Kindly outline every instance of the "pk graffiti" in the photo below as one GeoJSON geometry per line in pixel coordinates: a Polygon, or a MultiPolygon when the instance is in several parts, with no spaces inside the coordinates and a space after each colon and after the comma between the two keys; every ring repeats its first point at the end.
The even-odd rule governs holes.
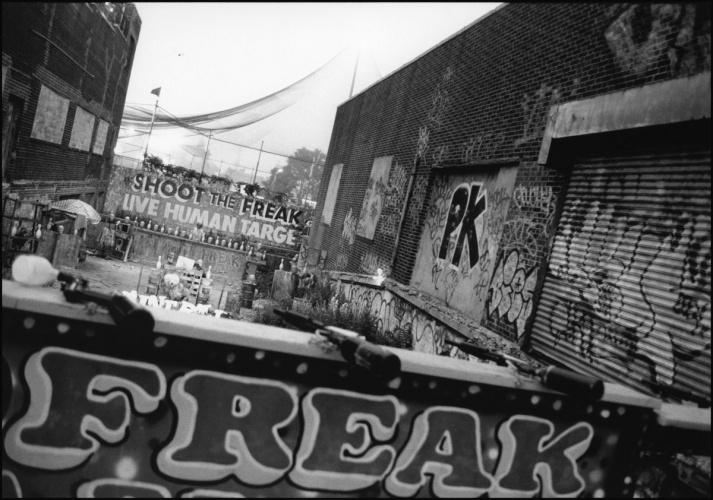
{"type": "Polygon", "coordinates": [[[438,255],[439,259],[447,259],[452,242],[451,237],[457,237],[451,263],[458,268],[461,261],[464,243],[467,237],[469,257],[468,269],[472,269],[478,262],[480,257],[479,253],[478,238],[476,231],[476,220],[486,212],[487,208],[486,190],[482,189],[482,182],[459,186],[455,191],[452,198],[445,230],[438,255]]]}
{"type": "MultiPolygon", "coordinates": [[[[484,435],[496,431],[475,410],[437,405],[415,415],[410,423],[402,423],[401,402],[393,395],[373,395],[316,386],[300,396],[295,387],[280,381],[199,370],[190,371],[173,379],[169,389],[166,376],[156,365],[90,354],[58,347],[45,347],[28,358],[23,370],[30,403],[24,413],[10,423],[4,439],[7,458],[20,465],[59,473],[85,467],[104,448],[137,438],[128,434],[132,419],[143,419],[157,411],[167,397],[176,410],[171,433],[156,454],[148,445],[144,453],[164,477],[178,481],[212,483],[236,478],[240,483],[255,487],[268,486],[285,478],[301,489],[354,492],[380,484],[390,495],[411,498],[430,482],[435,496],[531,496],[541,492],[542,496],[577,496],[586,488],[576,462],[588,449],[593,437],[593,427],[585,422],[575,423],[556,435],[552,421],[528,415],[512,415],[496,424],[499,455],[494,471],[484,470],[483,453],[498,453],[498,445],[489,452],[480,445],[484,435]],[[302,431],[293,451],[282,438],[284,429],[293,422],[301,422],[302,431]],[[405,445],[398,450],[393,444],[397,435],[407,436],[405,445]]],[[[111,478],[88,478],[77,490],[84,493],[109,484],[135,492],[137,486],[158,490],[166,487],[111,478]]],[[[161,418],[173,418],[174,413],[163,413],[161,418]]]]}

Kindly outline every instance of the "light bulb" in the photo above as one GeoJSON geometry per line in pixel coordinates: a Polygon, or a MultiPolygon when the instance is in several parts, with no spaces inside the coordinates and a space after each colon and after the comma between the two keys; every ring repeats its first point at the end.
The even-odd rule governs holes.
{"type": "Polygon", "coordinates": [[[14,262],[12,268],[12,274],[15,281],[29,285],[44,285],[56,279],[59,273],[58,269],[53,268],[50,262],[46,259],[42,257],[26,255],[20,255],[14,262]]]}

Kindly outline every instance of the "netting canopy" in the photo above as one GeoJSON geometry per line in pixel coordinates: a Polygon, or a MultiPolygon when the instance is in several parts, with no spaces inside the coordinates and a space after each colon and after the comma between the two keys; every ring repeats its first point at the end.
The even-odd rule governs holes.
{"type": "MultiPolygon", "coordinates": [[[[353,46],[342,50],[322,66],[296,82],[276,92],[248,103],[217,111],[188,115],[176,115],[162,108],[159,101],[149,143],[149,154],[160,156],[168,163],[229,177],[237,181],[248,181],[258,168],[257,177],[263,177],[286,156],[290,156],[297,148],[320,149],[326,152],[337,106],[349,97],[358,52],[353,46]]],[[[126,103],[116,153],[120,156],[138,159],[142,158],[154,110],[154,105],[126,103]]],[[[358,69],[354,94],[377,80],[379,76],[374,63],[362,55],[358,69]]]]}

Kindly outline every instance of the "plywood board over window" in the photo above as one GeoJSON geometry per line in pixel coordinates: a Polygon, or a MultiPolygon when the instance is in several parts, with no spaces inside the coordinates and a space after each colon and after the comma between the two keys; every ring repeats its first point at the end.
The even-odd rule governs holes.
{"type": "Polygon", "coordinates": [[[339,187],[343,168],[343,164],[340,163],[333,166],[330,178],[322,214],[322,222],[330,226],[335,205],[336,204],[337,194],[339,187]]]}
{"type": "Polygon", "coordinates": [[[69,106],[69,100],[62,97],[43,85],[41,89],[31,135],[32,138],[38,139],[58,144],[62,144],[61,143],[69,106]]]}
{"type": "Polygon", "coordinates": [[[84,151],[88,151],[90,146],[95,122],[95,116],[79,107],[77,107],[74,122],[70,139],[69,146],[84,151]]]}
{"type": "Polygon", "coordinates": [[[383,198],[388,182],[393,156],[378,157],[374,161],[363,202],[356,233],[357,235],[373,240],[375,231],[383,206],[383,198]]]}
{"type": "Polygon", "coordinates": [[[104,150],[109,129],[109,123],[99,118],[99,124],[97,129],[97,133],[93,149],[93,153],[100,155],[104,154],[104,150]]]}

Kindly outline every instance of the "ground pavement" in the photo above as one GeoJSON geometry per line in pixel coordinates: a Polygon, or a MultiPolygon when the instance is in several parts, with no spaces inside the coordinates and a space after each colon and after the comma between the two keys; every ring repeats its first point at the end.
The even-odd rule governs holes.
{"type": "MultiPolygon", "coordinates": [[[[135,289],[140,294],[146,294],[146,290],[150,273],[153,269],[130,261],[124,262],[112,259],[107,260],[98,256],[88,255],[85,261],[78,263],[75,269],[62,269],[72,274],[78,275],[87,280],[89,284],[89,289],[97,292],[124,291],[129,292],[135,289]]],[[[208,302],[216,309],[223,309],[226,303],[228,288],[227,284],[228,280],[224,277],[213,275],[212,293],[208,302]]],[[[255,317],[256,309],[241,308],[240,319],[250,321],[255,317]]]]}

